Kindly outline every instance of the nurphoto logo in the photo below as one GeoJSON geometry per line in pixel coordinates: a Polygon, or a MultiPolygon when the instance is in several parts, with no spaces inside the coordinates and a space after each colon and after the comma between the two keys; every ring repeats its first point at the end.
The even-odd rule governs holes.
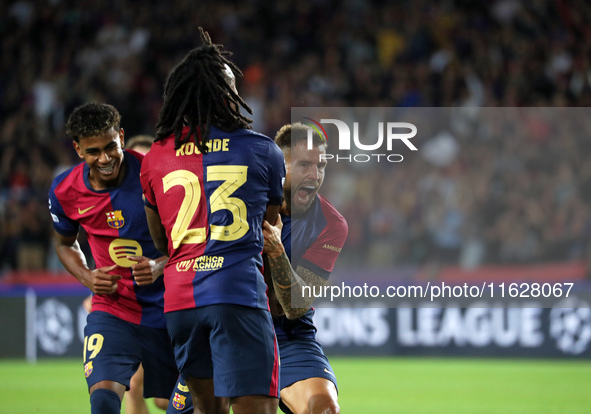
{"type": "Polygon", "coordinates": [[[322,124],[332,124],[338,129],[338,151],[351,151],[351,136],[353,137],[353,143],[358,153],[346,155],[328,153],[324,154],[320,154],[320,161],[327,160],[331,160],[364,163],[373,160],[380,162],[385,159],[388,162],[401,162],[404,158],[401,154],[387,153],[377,153],[374,151],[384,151],[383,147],[385,140],[386,151],[391,152],[393,147],[393,141],[398,140],[404,143],[409,150],[414,151],[418,150],[410,140],[417,135],[417,128],[414,124],[406,122],[378,122],[377,129],[377,138],[374,143],[362,143],[359,136],[359,122],[353,122],[353,133],[351,134],[351,129],[344,121],[337,119],[322,119],[318,122],[311,118],[304,117],[308,122],[303,122],[313,129],[308,130],[307,143],[308,150],[313,150],[313,131],[316,131],[321,138],[328,143],[328,135],[322,124]]]}

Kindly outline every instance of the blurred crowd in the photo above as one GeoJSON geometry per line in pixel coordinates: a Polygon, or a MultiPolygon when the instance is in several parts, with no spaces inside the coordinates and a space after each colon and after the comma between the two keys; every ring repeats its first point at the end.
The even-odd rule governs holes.
{"type": "Polygon", "coordinates": [[[384,162],[367,164],[354,162],[329,160],[324,192],[348,219],[349,229],[347,252],[338,262],[345,267],[360,263],[376,268],[387,268],[397,265],[458,265],[470,269],[485,264],[535,264],[574,261],[587,262],[591,254],[591,166],[587,161],[591,155],[591,119],[584,108],[488,108],[413,108],[406,111],[404,116],[414,122],[420,132],[413,141],[420,148],[416,153],[399,151],[405,159],[398,164],[384,162]]]}
{"type": "MultiPolygon", "coordinates": [[[[58,268],[52,255],[51,224],[45,201],[53,176],[79,161],[64,133],[64,122],[75,107],[89,101],[108,102],[119,109],[127,136],[154,133],[165,77],[177,61],[198,42],[197,26],[203,26],[215,40],[234,52],[233,59],[245,74],[238,87],[253,110],[254,129],[270,135],[291,118],[291,107],[339,106],[426,107],[591,107],[591,4],[581,0],[503,0],[480,2],[465,0],[406,0],[223,1],[21,0],[0,2],[0,271],[58,268]]],[[[591,167],[584,164],[590,150],[583,133],[591,131],[583,119],[579,130],[554,132],[542,116],[533,116],[523,134],[503,129],[490,119],[487,128],[450,129],[449,137],[460,149],[444,163],[422,156],[407,159],[398,170],[379,168],[360,175],[343,164],[330,164],[329,175],[342,178],[328,183],[324,192],[347,217],[351,229],[347,246],[358,252],[357,263],[389,264],[460,263],[468,267],[488,263],[520,263],[579,260],[589,256],[591,167]],[[347,197],[342,185],[355,189],[362,197],[347,197]]]]}

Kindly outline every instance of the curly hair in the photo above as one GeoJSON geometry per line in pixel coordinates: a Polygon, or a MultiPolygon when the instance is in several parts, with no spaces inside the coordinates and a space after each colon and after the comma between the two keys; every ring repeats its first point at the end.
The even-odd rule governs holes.
{"type": "Polygon", "coordinates": [[[167,77],[164,90],[164,100],[156,127],[156,142],[175,134],[175,148],[177,149],[192,138],[202,154],[206,154],[208,150],[206,145],[211,125],[227,132],[242,128],[249,129],[252,120],[242,115],[239,108],[243,107],[252,115],[252,110],[235,91],[233,84],[233,74],[243,75],[239,68],[225,57],[232,53],[224,50],[222,45],[213,44],[208,33],[199,26],[199,31],[203,44],[189,52],[167,77]],[[183,137],[182,131],[187,124],[190,132],[183,137]]]}
{"type": "Polygon", "coordinates": [[[73,111],[68,120],[66,126],[66,134],[76,142],[79,143],[80,138],[89,137],[99,135],[113,128],[118,132],[120,128],[121,116],[117,110],[112,106],[108,104],[96,103],[88,103],[78,107],[73,111]]]}

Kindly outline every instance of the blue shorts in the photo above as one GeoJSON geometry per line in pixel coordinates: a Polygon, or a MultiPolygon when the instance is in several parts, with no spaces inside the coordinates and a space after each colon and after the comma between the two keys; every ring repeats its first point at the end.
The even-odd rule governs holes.
{"type": "Polygon", "coordinates": [[[337,386],[337,381],[329,362],[323,351],[322,347],[318,341],[314,339],[302,339],[298,340],[284,340],[279,342],[280,355],[281,359],[280,383],[281,389],[285,388],[295,383],[309,378],[318,377],[327,379],[332,382],[337,386]]]}
{"type": "Polygon", "coordinates": [[[141,361],[145,370],[144,379],[144,397],[170,398],[175,385],[178,374],[170,341],[166,330],[141,326],[128,322],[108,313],[99,311],[89,313],[84,331],[84,370],[87,382],[88,388],[101,381],[114,381],[124,385],[129,389],[130,379],[137,370],[141,361]]]}
{"type": "MultiPolygon", "coordinates": [[[[337,388],[337,380],[320,344],[315,339],[307,339],[303,340],[279,341],[281,366],[280,375],[280,386],[282,389],[299,381],[315,377],[319,377],[327,379],[334,383],[337,388]]],[[[167,414],[188,414],[193,413],[193,407],[190,393],[184,380],[179,379],[168,407],[167,414]]],[[[291,413],[291,411],[280,401],[280,407],[284,413],[291,413]]]]}
{"type": "MultiPolygon", "coordinates": [[[[334,383],[338,393],[337,380],[319,342],[314,339],[300,339],[298,340],[283,340],[279,342],[279,346],[281,358],[280,384],[282,389],[300,381],[316,377],[324,378],[334,383]]],[[[279,407],[285,414],[294,414],[280,399],[279,407]]]]}
{"type": "Polygon", "coordinates": [[[230,304],[218,304],[166,313],[168,330],[172,339],[177,364],[181,377],[186,380],[189,376],[200,379],[213,378],[215,395],[219,397],[236,397],[250,395],[263,395],[277,398],[279,394],[279,358],[276,340],[270,312],[266,310],[230,304]]]}

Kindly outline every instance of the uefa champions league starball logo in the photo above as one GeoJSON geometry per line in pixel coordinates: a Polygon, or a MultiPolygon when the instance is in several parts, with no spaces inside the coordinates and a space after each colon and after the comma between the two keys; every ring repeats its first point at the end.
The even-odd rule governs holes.
{"type": "Polygon", "coordinates": [[[566,354],[579,355],[588,349],[591,338],[591,310],[590,306],[587,302],[574,298],[570,298],[558,303],[550,312],[550,335],[555,340],[557,348],[566,354]]]}
{"type": "Polygon", "coordinates": [[[73,316],[67,305],[53,298],[50,298],[37,308],[36,317],[36,330],[37,338],[42,349],[49,354],[59,355],[64,354],[74,337],[73,322],[73,316]]]}

